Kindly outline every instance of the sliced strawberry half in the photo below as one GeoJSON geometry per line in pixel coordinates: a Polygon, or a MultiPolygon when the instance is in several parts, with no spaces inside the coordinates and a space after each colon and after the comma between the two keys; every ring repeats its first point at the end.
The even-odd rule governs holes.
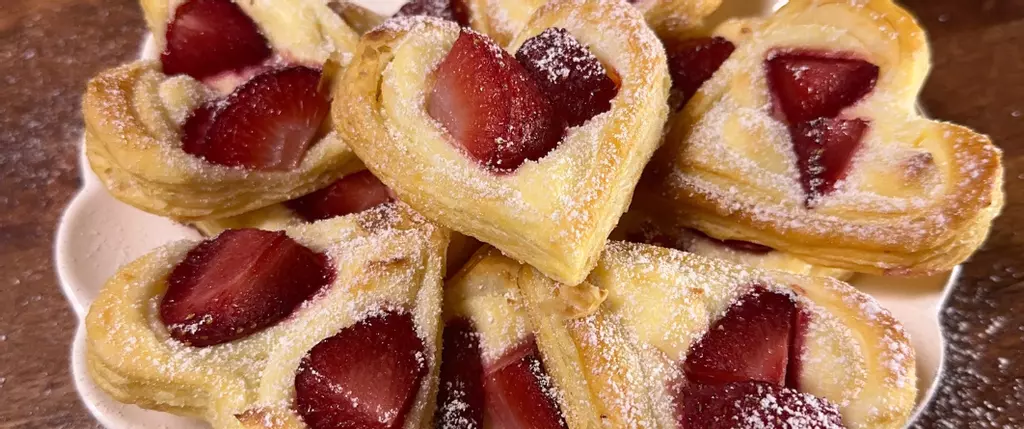
{"type": "Polygon", "coordinates": [[[310,222],[358,213],[394,200],[388,187],[368,170],[364,170],[343,177],[327,187],[297,199],[286,202],[286,206],[310,222]]]}
{"type": "Polygon", "coordinates": [[[834,191],[836,183],[847,175],[854,156],[868,127],[868,123],[861,119],[838,119],[823,118],[790,126],[791,134],[802,186],[807,196],[806,204],[810,206],[816,198],[829,194],[834,191]]]}
{"type": "Polygon", "coordinates": [[[486,396],[488,417],[500,427],[511,428],[559,429],[567,427],[554,397],[551,393],[552,387],[541,360],[535,342],[531,340],[511,350],[496,362],[485,369],[484,385],[486,396]]]}
{"type": "Polygon", "coordinates": [[[422,15],[435,17],[455,22],[464,27],[470,27],[470,16],[469,9],[462,0],[413,0],[402,6],[395,16],[417,16],[422,15]]]}
{"type": "Polygon", "coordinates": [[[313,429],[346,428],[391,429],[403,427],[427,371],[423,341],[417,336],[412,316],[407,313],[387,313],[366,319],[322,341],[310,350],[301,362],[295,378],[296,407],[304,422],[313,429]]]}
{"type": "Polygon", "coordinates": [[[463,149],[468,156],[479,164],[495,172],[509,173],[515,170],[526,161],[539,159],[556,147],[562,135],[562,130],[553,118],[554,112],[548,99],[523,67],[510,55],[485,36],[471,31],[463,31],[448,54],[435,71],[436,81],[427,101],[427,110],[451,135],[455,144],[463,149]]]}
{"type": "Polygon", "coordinates": [[[562,28],[548,28],[538,35],[526,40],[516,54],[517,61],[522,64],[551,100],[554,109],[568,127],[579,126],[591,118],[610,109],[610,103],[618,91],[617,85],[609,76],[601,62],[566,30],[562,28]]]}
{"type": "Polygon", "coordinates": [[[483,381],[483,365],[479,337],[469,320],[460,318],[449,321],[444,328],[442,355],[437,406],[435,417],[435,427],[441,429],[484,428],[485,397],[483,381]]]}
{"type": "Polygon", "coordinates": [[[683,107],[693,96],[704,82],[711,78],[714,74],[731,55],[735,49],[735,45],[723,37],[707,37],[686,40],[667,47],[667,53],[669,70],[672,81],[674,107],[678,109],[683,107]]]}
{"type": "Polygon", "coordinates": [[[187,254],[184,260],[174,268],[167,280],[168,288],[160,303],[159,316],[173,338],[192,346],[201,347],[225,343],[245,337],[268,327],[291,314],[298,306],[329,284],[333,276],[326,257],[309,249],[294,241],[283,232],[272,232],[252,229],[227,230],[215,238],[202,242],[187,254]]]}
{"type": "Polygon", "coordinates": [[[789,362],[786,373],[786,386],[790,388],[800,390],[800,376],[803,370],[803,354],[808,332],[812,317],[812,313],[805,309],[798,307],[794,314],[794,318],[790,344],[789,358],[789,362]]]}
{"type": "Polygon", "coordinates": [[[201,80],[224,72],[237,71],[263,63],[272,53],[269,43],[252,19],[232,0],[189,0],[177,7],[173,18],[166,29],[166,47],[161,56],[163,72],[168,75],[185,74],[201,80]]]}
{"type": "Polygon", "coordinates": [[[743,297],[730,308],[723,317],[714,322],[704,337],[691,348],[684,365],[685,372],[689,380],[696,383],[711,384],[745,381],[763,381],[782,386],[785,381],[790,347],[791,327],[796,309],[793,300],[787,296],[757,287],[753,292],[743,297]]]}
{"type": "Polygon", "coordinates": [[[749,381],[714,385],[691,385],[686,389],[682,399],[683,405],[683,416],[680,422],[681,426],[686,429],[782,428],[819,429],[837,429],[844,428],[838,407],[826,400],[794,390],[764,382],[749,381]]]}
{"type": "Polygon", "coordinates": [[[320,127],[330,110],[330,97],[328,91],[320,85],[321,71],[303,66],[295,66],[262,73],[241,86],[222,103],[222,107],[213,114],[212,123],[200,125],[192,121],[210,121],[209,112],[198,114],[194,113],[186,123],[183,150],[213,163],[228,166],[274,171],[295,169],[302,161],[306,152],[318,134],[320,127]],[[206,133],[201,137],[192,135],[204,129],[206,133]]]}
{"type": "Polygon", "coordinates": [[[879,75],[879,67],[864,60],[856,59],[831,57],[812,52],[794,51],[796,52],[774,53],[767,61],[767,74],[770,87],[781,110],[789,124],[795,124],[820,118],[834,118],[845,108],[860,100],[873,89],[879,75]]]}

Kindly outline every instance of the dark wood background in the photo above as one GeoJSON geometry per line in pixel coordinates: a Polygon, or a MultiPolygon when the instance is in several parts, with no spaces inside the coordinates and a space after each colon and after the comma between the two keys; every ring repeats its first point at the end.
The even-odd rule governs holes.
{"type": "MultiPolygon", "coordinates": [[[[76,150],[81,133],[80,96],[87,79],[101,70],[134,57],[145,28],[135,0],[0,0],[0,428],[89,428],[98,426],[80,402],[69,373],[69,344],[76,328],[75,318],[59,290],[52,260],[52,243],[61,211],[80,185],[76,150]]],[[[1024,231],[1024,127],[1024,0],[907,0],[906,4],[930,32],[935,69],[921,98],[925,107],[935,117],[962,123],[991,135],[1005,152],[1008,203],[986,246],[969,262],[942,318],[948,341],[947,365],[936,397],[914,428],[1024,428],[1024,231]]]]}

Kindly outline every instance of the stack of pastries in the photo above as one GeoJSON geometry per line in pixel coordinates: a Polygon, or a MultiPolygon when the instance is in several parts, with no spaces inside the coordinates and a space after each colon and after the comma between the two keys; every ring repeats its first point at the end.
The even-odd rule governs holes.
{"type": "Polygon", "coordinates": [[[948,271],[978,248],[1003,204],[1001,154],[988,138],[963,127],[921,117],[915,100],[931,64],[925,34],[909,14],[889,0],[793,0],[771,15],[720,20],[718,0],[414,0],[386,18],[351,3],[320,0],[140,0],[160,55],[108,70],[90,82],[84,101],[88,163],[113,196],[136,208],[197,227],[208,239],[171,243],[121,268],[92,305],[87,320],[87,366],[94,382],[119,401],[205,420],[216,428],[897,428],[905,426],[916,403],[915,356],[903,327],[872,298],[841,281],[856,273],[908,277],[948,271]]]}

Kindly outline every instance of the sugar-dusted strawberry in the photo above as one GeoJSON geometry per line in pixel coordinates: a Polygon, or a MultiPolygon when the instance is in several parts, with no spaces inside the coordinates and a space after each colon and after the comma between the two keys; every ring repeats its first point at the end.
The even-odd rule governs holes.
{"type": "Polygon", "coordinates": [[[540,359],[536,344],[531,340],[509,351],[496,362],[485,368],[485,379],[484,384],[487,406],[487,413],[491,421],[497,422],[498,427],[514,428],[557,429],[567,427],[552,392],[552,386],[540,359]]]}
{"type": "Polygon", "coordinates": [[[471,428],[482,429],[484,425],[485,396],[483,382],[483,365],[479,337],[469,320],[459,318],[447,322],[444,328],[438,397],[435,418],[435,427],[439,429],[456,429],[471,428]]]}
{"type": "Polygon", "coordinates": [[[470,27],[470,14],[469,9],[463,0],[412,0],[402,6],[395,16],[415,16],[420,15],[431,16],[455,22],[464,27],[470,27]]]}
{"type": "Polygon", "coordinates": [[[685,372],[689,380],[696,383],[711,384],[744,381],[763,381],[782,386],[786,378],[792,323],[796,305],[791,298],[781,294],[767,291],[759,286],[751,293],[743,297],[730,307],[722,318],[714,322],[703,338],[691,347],[684,365],[685,372]]]}
{"type": "Polygon", "coordinates": [[[322,341],[310,350],[301,362],[295,378],[296,409],[306,424],[313,429],[345,428],[360,429],[391,429],[402,428],[427,372],[424,343],[417,335],[411,314],[391,312],[367,318],[322,341]]]}
{"type": "Polygon", "coordinates": [[[456,145],[462,148],[469,157],[481,165],[496,172],[512,172],[526,161],[539,159],[556,147],[562,135],[562,130],[553,118],[555,113],[548,99],[526,70],[510,55],[485,36],[474,32],[464,30],[448,54],[435,71],[435,83],[427,101],[427,110],[448,132],[456,145]]]}
{"type": "Polygon", "coordinates": [[[873,89],[879,75],[879,67],[866,61],[858,59],[831,57],[811,52],[795,51],[772,54],[767,61],[767,70],[768,82],[778,104],[788,123],[792,125],[820,118],[834,118],[845,108],[860,100],[873,89]]]}
{"type": "Polygon", "coordinates": [[[167,280],[167,290],[159,305],[159,316],[173,338],[192,346],[201,347],[225,343],[242,338],[268,327],[291,314],[295,308],[322,289],[333,277],[326,257],[309,249],[294,241],[283,232],[271,232],[252,229],[227,230],[217,237],[200,243],[173,270],[167,280]]]}
{"type": "Polygon", "coordinates": [[[309,222],[361,212],[393,200],[390,190],[367,169],[359,172],[347,175],[327,187],[302,197],[286,202],[286,206],[309,222]]]}
{"type": "Polygon", "coordinates": [[[683,411],[680,426],[685,429],[787,428],[792,429],[840,429],[844,428],[839,410],[835,405],[823,399],[791,389],[762,382],[749,381],[715,385],[691,385],[682,393],[683,411]]]}
{"type": "Polygon", "coordinates": [[[272,53],[269,43],[252,19],[232,0],[188,0],[177,7],[166,31],[166,46],[161,55],[162,70],[167,75],[186,74],[197,79],[204,79],[224,72],[237,71],[263,63],[272,53]]]}
{"type": "Polygon", "coordinates": [[[618,92],[617,84],[611,79],[600,61],[565,29],[552,27],[525,41],[516,54],[517,61],[522,64],[551,100],[554,109],[568,127],[579,126],[594,116],[607,111],[611,108],[610,102],[618,92]]]}
{"type": "Polygon", "coordinates": [[[670,43],[667,47],[667,54],[669,70],[672,81],[673,104],[677,109],[682,108],[697,91],[704,82],[710,79],[713,75],[735,50],[735,45],[722,37],[706,37],[690,39],[675,43],[670,43]]]}
{"type": "Polygon", "coordinates": [[[803,370],[803,353],[812,317],[812,313],[805,309],[798,307],[794,314],[794,318],[791,336],[789,358],[789,362],[786,373],[786,386],[793,389],[800,390],[800,376],[803,370]]]}
{"type": "Polygon", "coordinates": [[[330,110],[330,94],[321,84],[321,71],[303,66],[295,66],[269,71],[258,75],[235,90],[213,115],[212,122],[204,126],[194,125],[190,121],[208,120],[204,114],[193,114],[185,124],[186,136],[183,147],[185,151],[216,164],[262,170],[291,170],[300,164],[330,110]],[[199,131],[206,128],[206,135],[193,137],[189,130],[199,131]]]}
{"type": "Polygon", "coordinates": [[[807,196],[806,203],[810,206],[816,198],[826,195],[834,191],[836,182],[846,177],[853,158],[868,127],[868,123],[861,119],[839,119],[822,118],[797,124],[790,127],[790,131],[802,186],[807,196]]]}

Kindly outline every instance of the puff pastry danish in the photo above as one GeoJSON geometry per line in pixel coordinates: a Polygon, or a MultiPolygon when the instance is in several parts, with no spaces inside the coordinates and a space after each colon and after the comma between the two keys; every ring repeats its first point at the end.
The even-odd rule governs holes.
{"type": "Polygon", "coordinates": [[[335,180],[354,156],[334,132],[326,132],[332,79],[331,64],[346,63],[359,37],[325,2],[313,0],[241,2],[226,0],[148,0],[141,2],[157,48],[161,53],[159,61],[140,61],[107,71],[90,81],[83,103],[86,126],[86,150],[92,169],[116,198],[146,211],[182,221],[190,221],[233,216],[308,193],[335,180]]]}
{"type": "Polygon", "coordinates": [[[735,419],[749,423],[746,427],[784,427],[783,421],[798,427],[900,428],[909,417],[915,398],[914,354],[900,325],[872,299],[840,281],[752,269],[666,248],[611,241],[588,281],[575,287],[558,284],[531,267],[520,265],[492,249],[484,249],[446,287],[444,343],[437,420],[437,427],[671,427],[732,428],[740,426],[735,419]]]}
{"type": "Polygon", "coordinates": [[[710,237],[702,232],[676,223],[671,211],[667,216],[660,216],[643,213],[633,208],[622,216],[610,239],[655,245],[740,264],[760,268],[784,271],[797,274],[816,276],[827,276],[843,280],[850,278],[855,274],[847,270],[814,265],[788,254],[757,243],[735,240],[721,240],[710,237]]]}
{"type": "Polygon", "coordinates": [[[685,108],[669,120],[669,134],[638,189],[638,204],[662,213],[672,211],[678,222],[721,240],[744,240],[770,246],[813,264],[869,273],[916,275],[948,270],[969,256],[981,244],[1003,203],[1001,153],[987,137],[957,125],[923,119],[915,110],[915,100],[929,67],[929,54],[924,32],[907,12],[887,0],[799,0],[790,2],[767,20],[725,23],[715,39],[704,39],[705,47],[743,38],[710,79],[701,84],[685,108]]]}
{"type": "Polygon", "coordinates": [[[96,384],[118,400],[148,408],[205,419],[217,428],[330,428],[343,422],[361,427],[419,428],[431,420],[440,352],[441,279],[447,235],[401,205],[387,205],[363,213],[272,232],[251,229],[231,230],[203,243],[178,242],[159,249],[123,267],[107,284],[86,318],[88,370],[96,384]]]}
{"type": "Polygon", "coordinates": [[[592,267],[609,232],[627,206],[638,175],[658,143],[667,109],[668,78],[663,51],[635,8],[610,0],[559,0],[543,6],[509,46],[516,59],[483,36],[442,20],[420,17],[394,19],[365,35],[337,93],[333,112],[338,131],[368,167],[404,201],[435,222],[484,241],[566,283],[577,284],[592,267]]]}

